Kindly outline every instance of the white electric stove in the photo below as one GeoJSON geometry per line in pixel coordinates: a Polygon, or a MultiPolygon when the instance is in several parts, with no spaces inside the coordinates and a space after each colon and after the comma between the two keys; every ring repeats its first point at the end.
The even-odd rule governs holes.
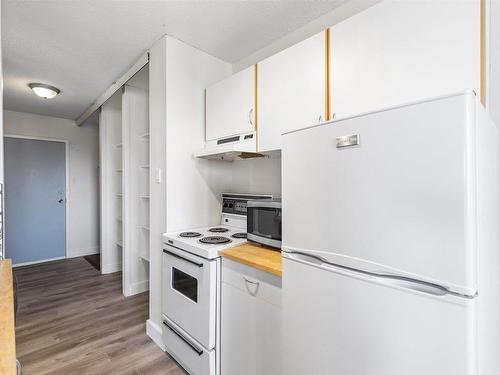
{"type": "Polygon", "coordinates": [[[221,269],[219,252],[246,243],[246,205],[248,200],[273,198],[269,195],[223,194],[221,223],[216,225],[204,228],[193,228],[163,235],[162,294],[163,339],[167,352],[171,355],[192,375],[220,375],[220,311],[221,269]]]}

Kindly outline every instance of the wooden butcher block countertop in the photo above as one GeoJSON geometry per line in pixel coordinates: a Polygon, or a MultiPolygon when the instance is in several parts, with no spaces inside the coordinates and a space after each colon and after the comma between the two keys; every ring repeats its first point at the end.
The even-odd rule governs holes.
{"type": "Polygon", "coordinates": [[[13,281],[11,259],[0,260],[0,374],[4,374],[8,375],[17,373],[16,366],[15,337],[14,312],[13,289],[13,281]]]}
{"type": "Polygon", "coordinates": [[[281,251],[276,249],[272,249],[252,243],[247,243],[242,245],[220,252],[221,256],[232,260],[258,269],[275,275],[281,277],[282,275],[282,264],[281,251]]]}

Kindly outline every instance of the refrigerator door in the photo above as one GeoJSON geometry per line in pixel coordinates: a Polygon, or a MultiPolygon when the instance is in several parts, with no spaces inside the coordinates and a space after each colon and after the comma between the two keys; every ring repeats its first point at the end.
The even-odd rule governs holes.
{"type": "Polygon", "coordinates": [[[291,375],[313,374],[318,375],[336,374],[349,375],[471,375],[476,374],[475,338],[476,298],[471,299],[447,295],[437,295],[390,284],[350,271],[332,268],[323,264],[310,264],[292,259],[285,254],[283,261],[283,316],[284,374],[291,375]]]}
{"type": "Polygon", "coordinates": [[[477,288],[476,284],[475,173],[476,101],[475,94],[471,92],[359,116],[283,135],[282,165],[283,221],[283,250],[309,252],[330,262],[375,272],[401,275],[442,285],[461,294],[475,295],[477,288]]]}

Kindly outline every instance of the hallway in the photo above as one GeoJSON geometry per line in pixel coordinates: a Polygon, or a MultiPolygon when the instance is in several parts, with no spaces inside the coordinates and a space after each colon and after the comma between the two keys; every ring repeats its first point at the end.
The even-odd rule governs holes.
{"type": "Polygon", "coordinates": [[[175,375],[184,373],[170,357],[159,349],[145,333],[145,322],[148,317],[148,293],[142,293],[134,297],[124,298],[121,292],[121,273],[102,275],[83,258],[74,258],[55,262],[17,268],[14,273],[18,283],[18,306],[16,327],[17,355],[22,365],[24,374],[160,374],[175,375]]]}

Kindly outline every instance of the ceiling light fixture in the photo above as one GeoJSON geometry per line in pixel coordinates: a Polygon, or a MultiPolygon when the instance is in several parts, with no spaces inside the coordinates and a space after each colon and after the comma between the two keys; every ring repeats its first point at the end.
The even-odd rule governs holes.
{"type": "Polygon", "coordinates": [[[51,99],[53,98],[60,93],[60,90],[56,87],[45,84],[39,83],[31,83],[27,85],[33,90],[33,91],[36,95],[42,98],[47,99],[51,99]]]}

